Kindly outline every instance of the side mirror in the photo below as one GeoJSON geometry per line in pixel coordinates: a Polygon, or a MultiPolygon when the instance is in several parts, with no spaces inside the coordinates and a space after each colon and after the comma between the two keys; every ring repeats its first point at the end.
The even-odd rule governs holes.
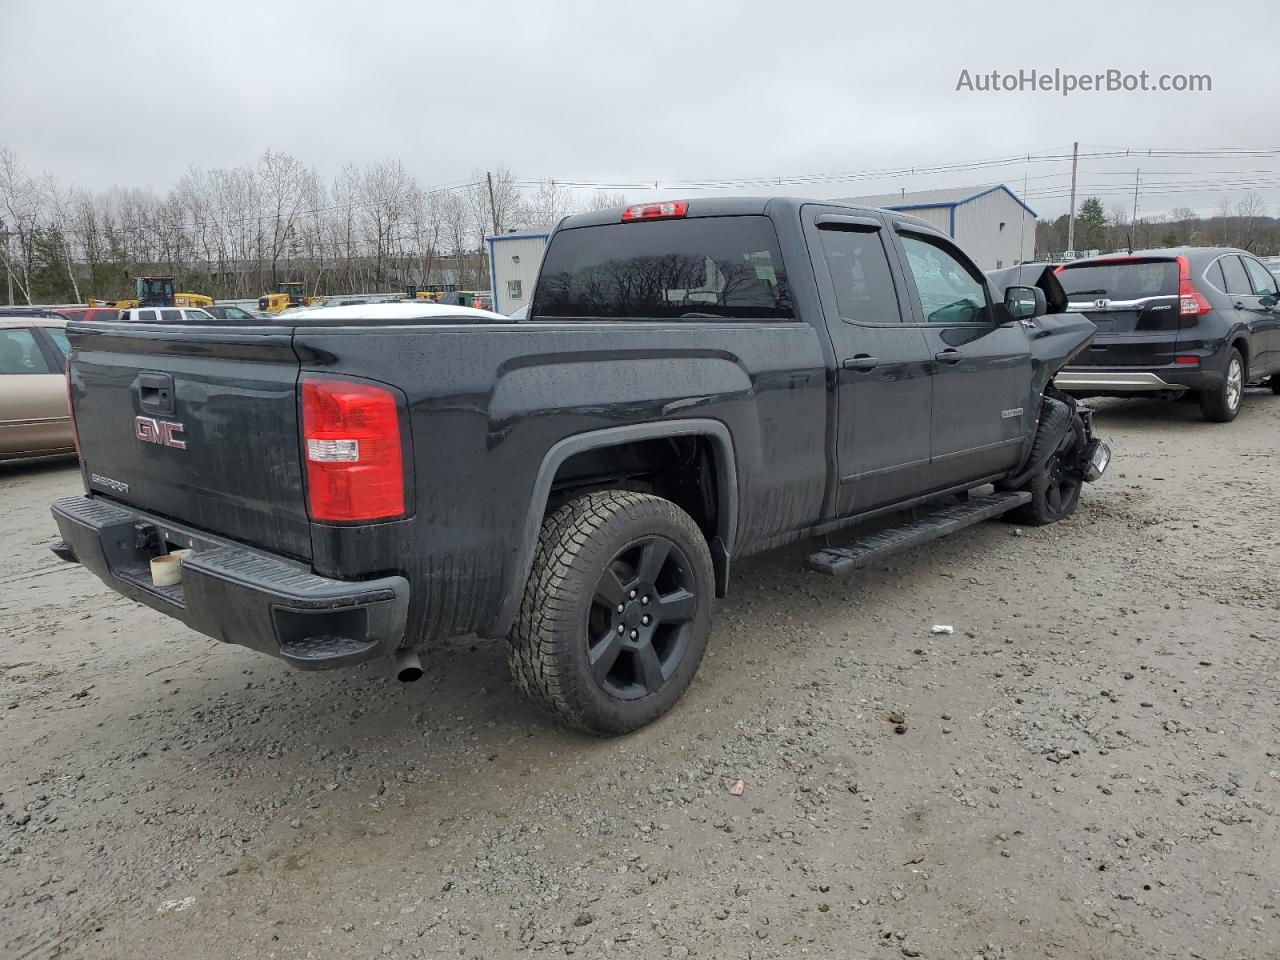
{"type": "Polygon", "coordinates": [[[1270,310],[1276,306],[1279,301],[1278,301],[1276,296],[1272,294],[1263,294],[1259,300],[1259,305],[1264,309],[1270,310]]]}
{"type": "Polygon", "coordinates": [[[1047,302],[1044,292],[1037,287],[1027,286],[1009,286],[1005,292],[1004,304],[1010,316],[1016,320],[1030,319],[1047,313],[1047,302]]]}

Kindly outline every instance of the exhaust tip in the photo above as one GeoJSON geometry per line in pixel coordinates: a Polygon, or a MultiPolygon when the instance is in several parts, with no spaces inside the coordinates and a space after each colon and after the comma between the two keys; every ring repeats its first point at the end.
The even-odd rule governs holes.
{"type": "Polygon", "coordinates": [[[424,672],[416,651],[406,648],[395,650],[394,659],[394,667],[397,680],[403,683],[411,683],[420,679],[424,672]]]}

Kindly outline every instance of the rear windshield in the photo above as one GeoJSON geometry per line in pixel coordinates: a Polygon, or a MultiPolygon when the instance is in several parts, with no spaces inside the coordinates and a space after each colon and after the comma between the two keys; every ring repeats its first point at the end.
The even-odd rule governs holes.
{"type": "Polygon", "coordinates": [[[530,309],[529,320],[590,319],[683,320],[754,319],[792,319],[791,300],[772,222],[765,216],[742,216],[622,223],[565,230],[556,234],[546,253],[530,309]]]}
{"type": "Polygon", "coordinates": [[[1070,300],[1077,301],[1089,299],[1132,300],[1161,296],[1177,296],[1179,277],[1177,262],[1169,260],[1134,260],[1121,263],[1074,266],[1068,266],[1057,275],[1070,300]]]}

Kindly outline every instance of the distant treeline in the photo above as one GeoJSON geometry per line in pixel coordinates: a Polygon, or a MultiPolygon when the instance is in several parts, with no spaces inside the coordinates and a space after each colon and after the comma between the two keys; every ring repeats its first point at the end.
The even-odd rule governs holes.
{"type": "MultiPolygon", "coordinates": [[[[1255,193],[1234,205],[1224,199],[1212,216],[1201,216],[1189,208],[1176,208],[1166,214],[1138,219],[1133,223],[1125,207],[1117,205],[1108,213],[1096,197],[1086,198],[1081,204],[1075,222],[1074,248],[1079,251],[1141,249],[1181,246],[1226,246],[1242,248],[1261,256],[1280,255],[1280,220],[1266,215],[1265,205],[1255,193]]],[[[1068,249],[1068,217],[1064,215],[1052,221],[1037,221],[1036,256],[1042,258],[1057,255],[1068,249]]]]}
{"type": "Polygon", "coordinates": [[[0,143],[0,300],[12,289],[15,303],[82,303],[86,298],[115,299],[131,295],[135,275],[174,275],[179,289],[226,299],[256,298],[288,279],[304,279],[309,293],[395,292],[407,284],[456,283],[462,290],[488,287],[484,236],[553,222],[568,212],[626,203],[621,195],[571,190],[553,182],[519,184],[504,166],[474,172],[467,183],[425,189],[396,160],[346,167],[329,183],[291,155],[269,151],[252,164],[234,168],[192,169],[166,194],[133,187],[94,192],[29,173],[13,151],[0,143]]]}

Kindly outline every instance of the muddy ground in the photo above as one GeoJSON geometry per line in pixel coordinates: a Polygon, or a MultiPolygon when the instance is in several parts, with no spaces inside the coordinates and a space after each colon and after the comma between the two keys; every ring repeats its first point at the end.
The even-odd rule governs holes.
{"type": "Polygon", "coordinates": [[[992,522],[845,580],[803,571],[804,545],[738,564],[699,678],[671,716],[625,740],[597,741],[561,730],[516,697],[500,644],[465,639],[429,653],[423,682],[402,687],[379,668],[307,675],[240,648],[221,646],[111,592],[90,575],[49,555],[49,500],[81,489],[70,464],[0,465],[0,957],[279,958],[582,956],[588,958],[1128,958],[1256,958],[1280,955],[1280,398],[1250,390],[1236,424],[1206,425],[1192,404],[1099,401],[1098,428],[1114,442],[1116,462],[1071,521],[1034,531],[992,522]],[[931,624],[953,624],[954,636],[930,634],[931,624]]]}

